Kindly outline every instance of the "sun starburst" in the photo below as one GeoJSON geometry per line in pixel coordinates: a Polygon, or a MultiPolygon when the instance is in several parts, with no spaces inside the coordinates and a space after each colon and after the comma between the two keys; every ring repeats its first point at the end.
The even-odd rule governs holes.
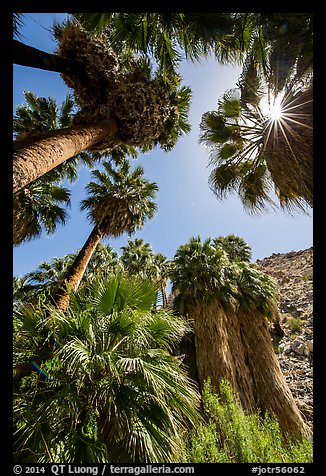
{"type": "Polygon", "coordinates": [[[312,87],[302,91],[288,92],[276,97],[271,103],[274,106],[265,113],[265,118],[263,138],[263,155],[274,182],[286,196],[300,196],[312,207],[312,181],[313,121],[313,94],[312,87]]]}

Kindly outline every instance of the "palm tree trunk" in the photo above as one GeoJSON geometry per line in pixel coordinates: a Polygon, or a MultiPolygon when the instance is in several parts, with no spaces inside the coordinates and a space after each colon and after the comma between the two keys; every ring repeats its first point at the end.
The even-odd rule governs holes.
{"type": "Polygon", "coordinates": [[[68,309],[70,298],[70,291],[76,291],[83,277],[89,262],[95,250],[103,235],[100,225],[96,225],[93,229],[69,270],[63,284],[59,289],[54,298],[55,305],[57,309],[65,311],[68,309]]]}
{"type": "MultiPolygon", "coordinates": [[[[68,309],[70,301],[70,290],[76,291],[83,277],[89,262],[97,246],[103,235],[100,225],[96,225],[93,229],[84,245],[72,264],[65,279],[63,284],[62,284],[54,297],[54,304],[58,310],[66,311],[68,309]]],[[[32,367],[30,363],[26,364],[22,364],[15,367],[15,373],[14,380],[19,380],[24,377],[30,375],[32,371],[32,367]]],[[[56,347],[52,338],[48,347],[44,352],[44,355],[38,359],[37,364],[40,365],[45,360],[49,358],[53,355],[53,349],[56,347]]]]}
{"type": "Polygon", "coordinates": [[[162,298],[162,303],[164,308],[168,307],[167,306],[166,286],[166,283],[164,279],[161,279],[160,282],[160,287],[162,298]]]}
{"type": "Polygon", "coordinates": [[[49,71],[53,71],[69,75],[70,74],[74,74],[81,78],[85,76],[85,71],[82,63],[74,59],[64,58],[54,54],[48,53],[33,47],[27,45],[17,40],[13,40],[13,63],[18,65],[41,69],[49,71]]]}
{"type": "Polygon", "coordinates": [[[307,428],[283,375],[273,348],[271,337],[269,332],[267,319],[260,312],[239,310],[235,311],[230,308],[224,308],[217,299],[209,304],[203,305],[197,305],[192,308],[191,316],[194,320],[196,359],[200,385],[209,377],[215,390],[219,392],[220,379],[227,379],[233,389],[239,396],[243,407],[250,412],[254,412],[259,408],[263,412],[267,411],[276,417],[283,433],[293,438],[298,438],[307,433],[307,428]]]}
{"type": "Polygon", "coordinates": [[[13,191],[16,192],[63,162],[104,139],[112,138],[112,146],[116,145],[120,142],[117,137],[118,125],[114,119],[108,119],[89,125],[78,125],[55,131],[51,131],[39,134],[36,138],[28,138],[14,142],[13,177],[13,191]]]}
{"type": "Polygon", "coordinates": [[[273,348],[272,342],[267,319],[258,312],[250,311],[250,313],[240,310],[239,315],[239,319],[241,323],[241,334],[243,345],[247,353],[248,368],[252,379],[256,404],[263,412],[267,411],[271,414],[275,415],[284,434],[292,437],[297,438],[308,432],[308,428],[305,424],[291,392],[282,373],[279,363],[273,348]]]}
{"type": "Polygon", "coordinates": [[[231,309],[226,311],[219,301],[216,299],[208,304],[199,304],[193,307],[191,311],[191,317],[193,321],[195,337],[196,357],[199,380],[201,386],[207,378],[211,379],[212,386],[218,391],[221,379],[227,379],[234,391],[238,393],[242,404],[248,411],[255,411],[255,401],[250,373],[247,365],[245,349],[242,344],[240,332],[240,324],[235,312],[231,309]]]}

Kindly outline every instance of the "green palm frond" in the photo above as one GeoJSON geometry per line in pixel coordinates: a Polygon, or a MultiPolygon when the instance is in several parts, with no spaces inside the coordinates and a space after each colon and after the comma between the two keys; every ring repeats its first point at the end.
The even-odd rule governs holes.
{"type": "Polygon", "coordinates": [[[24,13],[13,13],[13,38],[16,39],[20,39],[23,37],[22,32],[24,25],[24,13]]]}
{"type": "Polygon", "coordinates": [[[237,299],[241,306],[246,309],[257,309],[262,313],[266,315],[273,315],[272,311],[274,311],[277,307],[277,301],[279,293],[277,282],[268,275],[256,269],[254,265],[240,264],[240,272],[238,278],[238,294],[237,299]]]}
{"type": "Polygon", "coordinates": [[[244,240],[233,235],[225,237],[210,238],[202,242],[200,237],[190,239],[188,243],[179,247],[173,261],[173,268],[170,275],[172,282],[172,291],[174,295],[174,307],[182,313],[187,313],[192,306],[199,303],[205,303],[217,298],[222,304],[231,305],[235,310],[238,306],[248,309],[257,309],[263,314],[268,315],[275,311],[278,295],[278,289],[276,283],[267,275],[257,270],[249,262],[251,254],[250,248],[244,240]]]}
{"type": "MultiPolygon", "coordinates": [[[[26,380],[16,389],[14,410],[15,424],[15,452],[20,461],[31,458],[35,461],[68,461],[78,463],[97,462],[103,459],[116,462],[162,462],[173,459],[186,425],[194,426],[200,418],[198,413],[199,397],[194,383],[187,376],[178,359],[170,354],[189,327],[185,320],[165,311],[152,312],[150,303],[155,300],[156,290],[152,283],[126,279],[121,276],[107,280],[99,279],[78,291],[79,301],[73,298],[67,315],[53,308],[50,319],[39,316],[31,324],[30,331],[25,327],[26,337],[33,334],[35,328],[41,328],[44,336],[55,334],[56,342],[60,343],[50,361],[41,365],[48,370],[48,380],[41,381],[34,373],[28,385],[26,380]]],[[[35,341],[35,351],[39,350],[35,341]]]]}
{"type": "Polygon", "coordinates": [[[110,13],[77,13],[73,15],[82,23],[84,28],[92,32],[101,32],[106,29],[109,25],[114,14],[110,13]]]}
{"type": "Polygon", "coordinates": [[[56,230],[59,224],[65,225],[68,216],[66,211],[62,205],[66,207],[70,205],[70,192],[65,188],[49,183],[44,180],[38,180],[30,186],[18,192],[14,195],[13,206],[13,242],[15,246],[27,241],[34,239],[40,236],[44,229],[49,234],[53,234],[56,230]]]}
{"type": "Polygon", "coordinates": [[[193,61],[197,61],[214,50],[219,61],[224,61],[239,58],[241,54],[241,49],[238,45],[236,39],[238,32],[235,31],[235,19],[234,14],[220,13],[164,13],[78,13],[74,15],[88,31],[98,33],[105,32],[109,41],[115,50],[120,52],[124,49],[130,50],[142,56],[148,55],[156,62],[160,71],[167,76],[173,76],[176,72],[178,66],[183,58],[193,61]]]}
{"type": "Polygon", "coordinates": [[[249,262],[251,258],[251,248],[247,242],[242,238],[238,236],[234,235],[230,235],[226,236],[221,236],[213,239],[214,246],[221,246],[226,252],[230,261],[240,261],[249,262]]]}
{"type": "Polygon", "coordinates": [[[92,177],[96,179],[96,182],[92,181],[87,185],[88,197],[81,202],[81,210],[88,210],[88,217],[92,222],[105,224],[107,233],[113,236],[116,236],[124,232],[130,233],[142,227],[145,219],[154,217],[157,207],[153,200],[158,189],[156,183],[151,183],[143,177],[143,169],[139,165],[131,172],[129,162],[124,160],[119,167],[115,168],[108,162],[103,163],[104,171],[96,170],[92,171],[92,177]]]}

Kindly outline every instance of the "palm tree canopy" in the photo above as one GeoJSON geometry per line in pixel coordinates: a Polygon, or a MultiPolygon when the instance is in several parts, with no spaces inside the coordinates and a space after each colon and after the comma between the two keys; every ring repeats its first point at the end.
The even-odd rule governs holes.
{"type": "Polygon", "coordinates": [[[138,275],[150,277],[153,270],[153,265],[154,253],[152,248],[150,244],[145,242],[143,239],[137,239],[137,238],[133,240],[129,239],[127,246],[121,247],[122,253],[120,258],[125,270],[132,276],[138,275]]]}
{"type": "Polygon", "coordinates": [[[242,238],[238,236],[234,235],[230,235],[226,236],[221,236],[212,240],[215,246],[220,246],[224,249],[227,254],[229,259],[231,262],[236,261],[240,261],[249,262],[251,258],[251,248],[247,242],[242,238]]]}
{"type": "Polygon", "coordinates": [[[216,291],[221,291],[221,297],[227,299],[230,290],[225,287],[229,284],[226,279],[225,270],[229,263],[226,252],[220,247],[214,246],[211,239],[209,238],[202,242],[200,236],[189,239],[188,243],[179,247],[174,257],[171,274],[170,276],[173,284],[172,288],[172,292],[177,295],[176,300],[187,298],[192,302],[201,299],[209,298],[216,291]]]}
{"type": "Polygon", "coordinates": [[[239,42],[232,39],[236,36],[235,27],[235,19],[233,14],[225,13],[165,13],[78,13],[74,15],[87,30],[98,34],[104,32],[112,46],[117,51],[126,48],[141,55],[146,55],[153,58],[161,72],[165,75],[175,74],[176,68],[182,59],[197,60],[211,52],[215,52],[220,59],[224,60],[233,54],[233,59],[241,56],[242,49],[239,42]]]}
{"type": "Polygon", "coordinates": [[[126,159],[120,166],[115,169],[109,162],[103,162],[104,171],[96,170],[92,172],[92,177],[97,181],[91,181],[86,188],[89,196],[81,202],[81,210],[88,210],[88,217],[91,222],[95,224],[100,224],[102,231],[106,234],[113,236],[118,236],[125,232],[132,233],[143,226],[145,220],[153,217],[156,211],[157,207],[154,201],[158,188],[156,184],[150,182],[144,178],[144,173],[143,168],[139,166],[131,171],[129,162],[126,159]]]}
{"type": "Polygon", "coordinates": [[[312,91],[313,65],[313,15],[309,13],[253,13],[241,15],[245,26],[243,31],[248,31],[250,40],[245,51],[242,73],[237,84],[238,88],[226,92],[219,101],[216,111],[209,111],[202,116],[200,140],[211,150],[210,163],[213,167],[209,180],[210,186],[219,199],[223,199],[231,192],[237,192],[247,211],[260,211],[265,209],[267,205],[275,206],[274,193],[281,209],[305,211],[313,202],[313,187],[312,166],[313,144],[312,109],[313,102],[312,91]],[[281,97],[280,117],[273,119],[264,111],[263,102],[272,105],[281,97]]]}
{"type": "MultiPolygon", "coordinates": [[[[86,75],[83,79],[77,75],[66,74],[62,76],[67,85],[74,90],[74,96],[80,108],[74,119],[75,124],[82,124],[100,121],[109,117],[119,120],[119,132],[120,142],[128,146],[140,147],[148,150],[154,146],[159,145],[165,150],[170,150],[175,144],[180,135],[190,130],[190,125],[187,119],[191,94],[189,88],[181,85],[181,78],[176,74],[169,78],[165,78],[158,72],[153,73],[153,69],[148,59],[137,57],[128,50],[123,49],[117,54],[104,34],[95,36],[87,32],[76,19],[70,19],[62,25],[55,25],[54,32],[58,45],[57,53],[60,57],[69,58],[76,58],[84,64],[86,75]]],[[[107,141],[103,139],[100,144],[93,145],[89,150],[104,150],[112,147],[112,141],[107,141]]]]}
{"type": "Polygon", "coordinates": [[[238,193],[246,211],[255,212],[265,210],[267,205],[276,205],[273,193],[274,192],[281,208],[289,210],[294,209],[305,210],[307,205],[312,206],[312,136],[311,116],[312,99],[303,99],[308,93],[297,92],[294,96],[287,94],[282,105],[283,115],[279,120],[269,116],[262,108],[261,97],[248,103],[248,99],[243,100],[243,92],[240,88],[227,91],[218,102],[217,110],[206,112],[203,116],[200,126],[201,130],[200,140],[210,151],[209,163],[212,167],[208,182],[219,200],[223,200],[232,192],[238,193]],[[298,98],[296,103],[294,97],[298,98]]]}
{"type": "Polygon", "coordinates": [[[40,237],[44,229],[49,234],[53,234],[56,230],[59,223],[63,225],[67,222],[68,215],[63,206],[70,206],[70,193],[68,189],[54,184],[50,182],[48,183],[44,180],[40,180],[14,194],[13,203],[13,210],[14,214],[13,225],[13,245],[17,246],[24,242],[40,237]]]}
{"type": "Polygon", "coordinates": [[[47,333],[55,338],[57,350],[54,356],[43,365],[43,374],[34,373],[27,386],[24,381],[15,393],[15,452],[19,461],[92,463],[90,462],[165,462],[177,457],[182,434],[187,425],[194,426],[199,420],[198,406],[199,398],[194,382],[189,380],[178,358],[170,354],[189,327],[185,320],[167,311],[152,312],[152,305],[156,298],[157,288],[147,281],[125,279],[118,275],[107,280],[99,279],[82,289],[72,298],[68,317],[53,308],[50,319],[35,313],[32,321],[26,310],[20,312],[21,324],[15,338],[21,359],[24,340],[29,339],[30,350],[25,346],[25,353],[28,359],[33,347],[40,345],[40,339],[33,337],[42,332],[44,340],[47,333]]]}
{"type": "Polygon", "coordinates": [[[254,265],[238,259],[234,259],[232,254],[227,254],[225,243],[232,240],[219,238],[215,239],[209,238],[202,242],[200,237],[192,237],[186,245],[181,245],[175,254],[170,275],[172,282],[172,292],[174,296],[174,306],[182,312],[187,312],[188,308],[196,303],[207,302],[216,298],[226,305],[230,305],[236,308],[240,306],[249,309],[258,309],[270,318],[275,310],[278,296],[278,288],[276,282],[269,276],[256,269],[254,265]]]}
{"type": "Polygon", "coordinates": [[[154,253],[150,244],[141,239],[135,239],[134,240],[128,239],[128,246],[121,247],[122,253],[120,259],[124,269],[129,276],[136,276],[153,280],[153,282],[157,283],[160,287],[158,298],[156,305],[161,305],[165,306],[167,304],[166,289],[170,268],[170,262],[167,257],[160,253],[154,253]]]}

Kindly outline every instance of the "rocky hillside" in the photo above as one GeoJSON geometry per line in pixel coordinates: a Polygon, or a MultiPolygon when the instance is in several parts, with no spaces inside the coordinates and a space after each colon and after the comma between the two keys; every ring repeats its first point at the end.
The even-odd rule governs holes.
{"type": "Polygon", "coordinates": [[[313,369],[312,365],[313,347],[313,248],[300,251],[293,251],[283,254],[277,253],[256,262],[258,268],[274,277],[278,282],[280,289],[280,300],[279,307],[281,328],[283,332],[282,338],[279,332],[275,334],[271,328],[275,350],[285,377],[299,407],[306,419],[308,424],[312,427],[313,409],[312,405],[313,389],[313,369]]]}

